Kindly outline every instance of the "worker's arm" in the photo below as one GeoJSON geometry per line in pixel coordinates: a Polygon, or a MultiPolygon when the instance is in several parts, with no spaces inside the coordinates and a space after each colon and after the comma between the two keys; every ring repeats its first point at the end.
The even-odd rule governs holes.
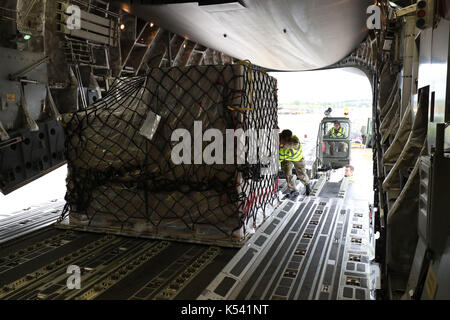
{"type": "Polygon", "coordinates": [[[332,135],[332,133],[333,129],[331,129],[327,132],[327,136],[331,137],[332,135]]]}

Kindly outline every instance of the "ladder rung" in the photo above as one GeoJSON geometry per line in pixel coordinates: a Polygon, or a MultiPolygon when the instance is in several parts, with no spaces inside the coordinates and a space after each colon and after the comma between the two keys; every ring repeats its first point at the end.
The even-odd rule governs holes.
{"type": "Polygon", "coordinates": [[[97,69],[111,69],[107,67],[109,66],[107,66],[93,65],[92,64],[92,68],[97,69]]]}

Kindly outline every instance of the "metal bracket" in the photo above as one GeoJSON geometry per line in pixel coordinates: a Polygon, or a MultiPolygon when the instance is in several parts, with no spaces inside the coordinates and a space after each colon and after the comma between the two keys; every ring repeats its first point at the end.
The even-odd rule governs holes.
{"type": "Polygon", "coordinates": [[[24,83],[21,83],[20,87],[21,93],[21,103],[20,103],[25,117],[25,121],[27,125],[27,128],[31,131],[38,131],[39,129],[38,125],[37,124],[32,118],[28,109],[26,101],[24,86],[24,83]]]}
{"type": "Polygon", "coordinates": [[[417,4],[413,4],[413,5],[408,6],[399,10],[395,13],[395,17],[398,18],[399,18],[406,15],[413,13],[417,11],[417,4]]]}
{"type": "Polygon", "coordinates": [[[61,121],[62,118],[61,115],[58,110],[55,103],[54,102],[49,86],[48,85],[46,86],[47,90],[47,94],[50,105],[50,108],[52,113],[54,117],[57,121],[61,121]]]}
{"type": "Polygon", "coordinates": [[[4,141],[9,139],[10,137],[7,132],[4,128],[0,119],[0,141],[4,141]]]}

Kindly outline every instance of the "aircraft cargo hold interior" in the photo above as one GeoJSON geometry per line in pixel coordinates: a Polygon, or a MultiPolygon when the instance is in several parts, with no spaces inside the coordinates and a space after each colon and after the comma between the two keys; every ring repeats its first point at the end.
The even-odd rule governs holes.
{"type": "MultiPolygon", "coordinates": [[[[147,1],[107,0],[0,0],[0,300],[191,300],[201,304],[209,301],[388,300],[450,300],[450,217],[445,200],[450,171],[450,100],[449,62],[450,54],[450,0],[337,1],[333,0],[147,1]]],[[[259,305],[247,313],[262,314],[259,305]]]]}

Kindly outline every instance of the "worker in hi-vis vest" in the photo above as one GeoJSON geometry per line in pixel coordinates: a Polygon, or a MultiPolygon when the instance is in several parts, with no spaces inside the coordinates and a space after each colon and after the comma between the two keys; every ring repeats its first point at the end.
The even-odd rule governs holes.
{"type": "Polygon", "coordinates": [[[334,126],[328,131],[328,135],[333,138],[345,138],[346,136],[346,132],[345,128],[341,127],[341,126],[340,122],[336,120],[334,123],[334,126]]]}
{"type": "MultiPolygon", "coordinates": [[[[347,136],[346,130],[345,128],[341,126],[340,122],[336,120],[333,127],[329,130],[327,134],[330,138],[334,138],[338,139],[340,138],[345,139],[347,136]]],[[[340,152],[347,152],[348,146],[346,143],[337,143],[337,151],[340,152]]],[[[330,151],[331,155],[333,155],[335,151],[336,147],[336,143],[332,142],[330,142],[330,151]]]]}
{"type": "Polygon", "coordinates": [[[309,195],[311,191],[309,182],[309,178],[306,172],[306,164],[303,155],[302,146],[299,139],[289,130],[283,130],[280,134],[280,139],[279,160],[281,164],[281,167],[285,174],[290,194],[289,196],[298,196],[298,191],[295,182],[295,178],[292,173],[293,168],[295,167],[299,180],[306,186],[305,194],[309,195]]]}

